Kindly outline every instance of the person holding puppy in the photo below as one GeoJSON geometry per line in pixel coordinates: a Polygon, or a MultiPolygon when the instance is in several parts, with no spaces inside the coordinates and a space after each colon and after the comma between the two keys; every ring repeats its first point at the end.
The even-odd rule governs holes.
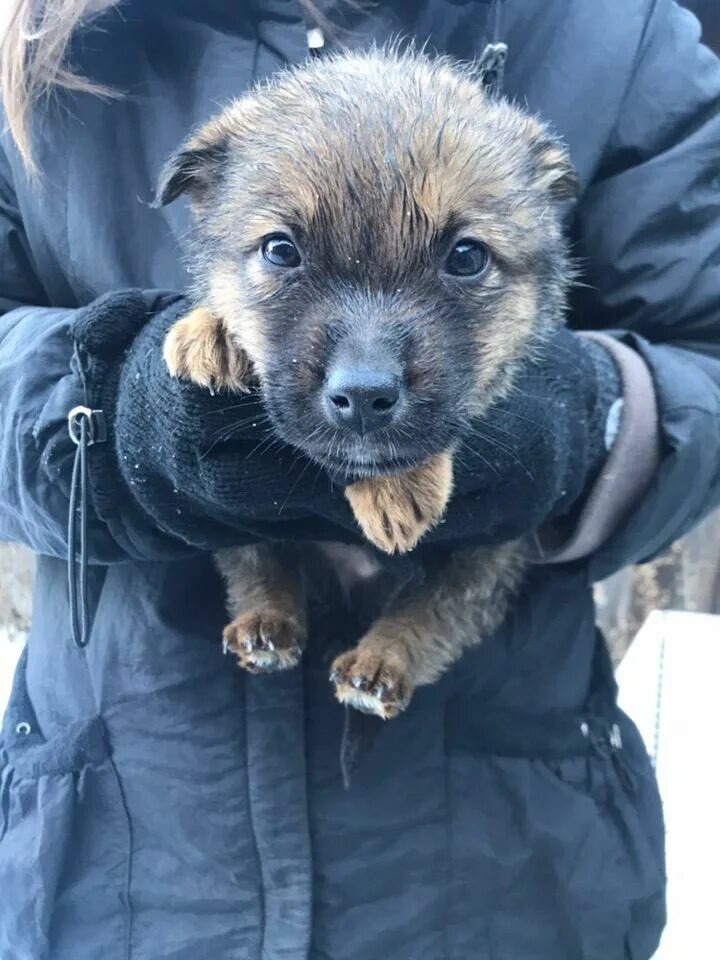
{"type": "MultiPolygon", "coordinates": [[[[0,957],[276,957],[345,960],[494,957],[560,960],[644,960],[654,954],[664,922],[663,826],[656,782],[638,732],[618,708],[607,649],[593,621],[592,582],[659,553],[720,501],[720,383],[717,185],[720,65],[698,41],[697,21],[668,0],[580,4],[500,2],[337,3],[109,2],[14,0],[2,44],[0,77],[7,128],[1,146],[0,537],[32,546],[38,558],[33,624],[3,723],[0,838],[0,957]],[[299,667],[259,677],[237,669],[217,643],[226,619],[223,586],[210,552],[273,541],[360,544],[362,540],[339,479],[276,440],[255,394],[242,398],[172,377],[161,354],[165,335],[188,308],[182,250],[190,212],[181,202],[158,210],[150,204],[164,160],[225,101],[289,63],[390,39],[398,30],[458,59],[482,58],[484,80],[537,113],[565,143],[576,181],[564,220],[581,272],[565,327],[524,363],[515,388],[481,416],[454,461],[454,489],[444,520],[422,540],[417,555],[529,539],[535,554],[501,628],[432,684],[418,688],[408,709],[387,723],[364,724],[338,706],[327,678],[329,663],[363,633],[386,576],[418,577],[413,551],[360,588],[333,590],[327,565],[310,571],[308,642],[299,667]]],[[[446,252],[443,269],[475,270],[479,247],[464,242],[446,252]]],[[[266,224],[256,252],[267,259],[295,256],[266,224]]],[[[268,152],[313,134],[278,119],[268,152]]],[[[221,152],[209,150],[203,170],[223,163],[221,152]]],[[[346,133],[362,143],[362,124],[346,133]]]]}

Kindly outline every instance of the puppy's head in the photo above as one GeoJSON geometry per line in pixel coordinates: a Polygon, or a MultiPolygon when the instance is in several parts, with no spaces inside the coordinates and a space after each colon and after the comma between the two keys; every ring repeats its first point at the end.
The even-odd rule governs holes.
{"type": "Polygon", "coordinates": [[[540,123],[504,102],[489,99],[469,69],[407,52],[347,54],[289,70],[243,97],[194,135],[167,166],[158,192],[161,204],[188,193],[197,227],[191,256],[198,297],[219,315],[255,365],[270,418],[283,438],[327,466],[357,475],[399,469],[448,447],[472,417],[481,413],[508,384],[514,367],[534,337],[562,318],[568,269],[560,222],[560,203],[574,193],[574,176],[565,152],[540,123]]]}

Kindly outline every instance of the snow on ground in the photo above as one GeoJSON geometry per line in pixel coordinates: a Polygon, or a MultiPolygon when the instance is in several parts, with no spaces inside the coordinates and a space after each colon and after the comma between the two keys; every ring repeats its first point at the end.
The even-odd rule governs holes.
{"type": "Polygon", "coordinates": [[[32,586],[35,561],[31,552],[26,548],[11,544],[0,543],[0,718],[4,712],[6,702],[9,695],[16,662],[20,654],[26,630],[30,622],[32,598],[32,586]]]}
{"type": "Polygon", "coordinates": [[[16,664],[23,646],[24,639],[22,634],[12,628],[0,627],[0,717],[4,712],[7,700],[9,696],[16,664]]]}
{"type": "Polygon", "coordinates": [[[720,753],[717,747],[717,678],[720,673],[720,616],[689,613],[656,611],[648,618],[618,670],[621,705],[637,724],[655,764],[665,810],[668,888],[668,925],[655,960],[717,956],[717,866],[720,861],[720,829],[717,822],[720,805],[720,753]]]}

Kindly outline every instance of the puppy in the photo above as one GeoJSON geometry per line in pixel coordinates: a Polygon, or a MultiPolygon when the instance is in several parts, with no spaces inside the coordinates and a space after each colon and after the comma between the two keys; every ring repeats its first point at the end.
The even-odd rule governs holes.
{"type": "MultiPolygon", "coordinates": [[[[256,383],[277,436],[317,463],[349,478],[346,497],[367,540],[382,551],[405,553],[441,519],[451,493],[453,451],[476,419],[511,386],[519,362],[563,317],[570,268],[561,227],[561,203],[575,194],[575,176],[563,147],[540,122],[506,102],[487,95],[472,68],[410,52],[376,51],[345,54],[286,70],[240,98],[194,134],[166,166],[157,194],[160,205],[187,193],[194,217],[191,263],[198,306],[170,330],[164,348],[170,372],[213,389],[243,391],[256,383]]],[[[339,701],[389,719],[405,709],[416,686],[434,682],[462,652],[498,628],[523,574],[523,544],[511,543],[491,549],[466,549],[450,554],[422,586],[396,595],[360,643],[334,661],[331,676],[339,701]]],[[[233,619],[224,632],[225,647],[250,671],[282,669],[297,664],[306,639],[305,607],[300,578],[273,545],[258,545],[219,553],[233,619]]]]}

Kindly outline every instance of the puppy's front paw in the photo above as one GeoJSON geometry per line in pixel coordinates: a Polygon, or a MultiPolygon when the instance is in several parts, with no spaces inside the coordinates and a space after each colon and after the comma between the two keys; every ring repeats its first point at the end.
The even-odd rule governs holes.
{"type": "Polygon", "coordinates": [[[448,452],[433,457],[424,464],[400,475],[365,479],[349,486],[345,492],[356,519],[368,540],[386,553],[406,553],[413,549],[421,538],[439,522],[446,508],[452,489],[452,457],[448,452]]]}
{"type": "Polygon", "coordinates": [[[384,719],[390,719],[396,716],[408,706],[413,690],[405,660],[391,651],[377,652],[371,649],[363,649],[362,645],[337,657],[331,667],[330,680],[334,683],[336,696],[340,703],[349,705],[362,712],[376,715],[384,719]]]}
{"type": "Polygon", "coordinates": [[[250,672],[269,672],[292,668],[299,663],[305,641],[305,631],[297,620],[281,612],[272,610],[251,610],[237,617],[223,631],[223,652],[232,652],[237,656],[240,666],[250,672]]]}
{"type": "Polygon", "coordinates": [[[251,365],[245,353],[231,341],[223,323],[207,308],[199,306],[173,325],[166,335],[163,350],[165,362],[171,374],[177,378],[190,380],[211,390],[223,388],[243,392],[248,391],[251,374],[251,365]]]}

